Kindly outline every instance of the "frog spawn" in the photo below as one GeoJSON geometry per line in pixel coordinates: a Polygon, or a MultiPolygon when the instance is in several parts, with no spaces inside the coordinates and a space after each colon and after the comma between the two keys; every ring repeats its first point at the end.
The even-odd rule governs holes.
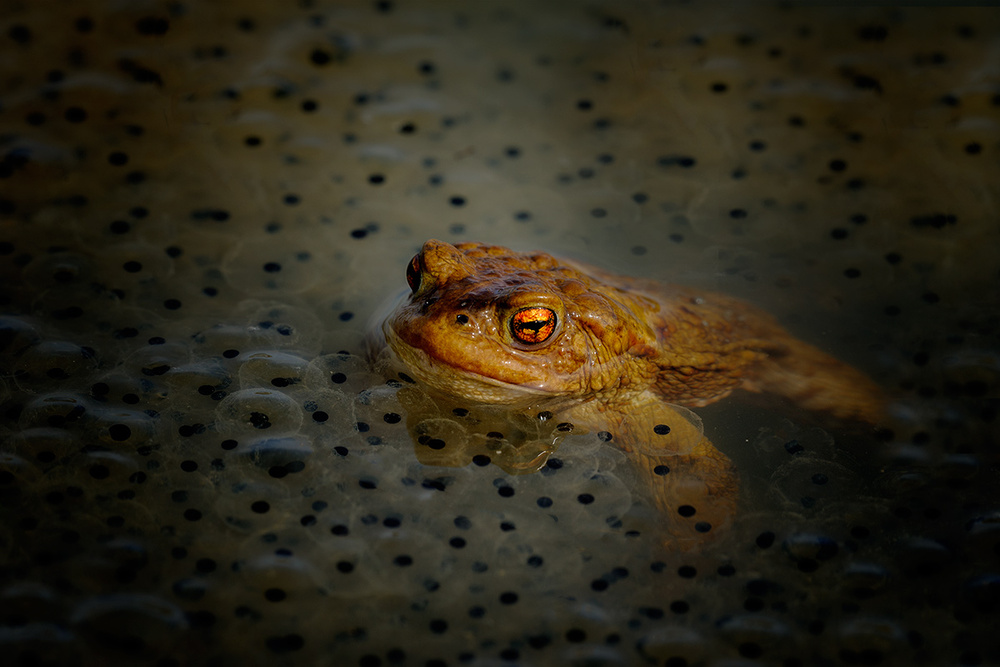
{"type": "MultiPolygon", "coordinates": [[[[19,430],[2,462],[7,496],[27,511],[12,528],[32,545],[37,589],[18,584],[5,589],[19,633],[11,641],[23,649],[47,640],[142,658],[174,647],[182,636],[218,637],[215,649],[239,656],[245,647],[234,639],[265,624],[262,646],[271,654],[318,660],[330,649],[362,661],[399,638],[377,620],[388,602],[399,597],[423,601],[405,618],[433,639],[419,650],[398,648],[407,655],[446,655],[458,633],[479,633],[486,618],[502,618],[515,609],[538,631],[499,650],[507,656],[546,650],[555,643],[561,655],[622,653],[619,622],[636,628],[636,651],[652,659],[704,659],[710,637],[719,637],[745,658],[802,654],[795,627],[779,617],[795,587],[749,574],[768,569],[773,551],[802,577],[827,581],[847,599],[873,600],[896,588],[902,575],[939,572],[953,557],[942,542],[917,536],[902,538],[892,559],[875,549],[865,558],[844,556],[864,550],[873,526],[893,524],[891,504],[873,497],[862,512],[843,495],[856,496],[863,487],[850,467],[830,462],[837,456],[827,434],[814,428],[783,442],[779,433],[762,436],[755,449],[789,457],[770,476],[771,506],[786,514],[777,533],[773,511],[742,516],[718,552],[665,556],[643,536],[656,534],[661,517],[632,493],[626,459],[601,433],[580,434],[536,416],[506,423],[507,433],[490,434],[505,421],[486,409],[435,404],[405,377],[385,382],[360,358],[341,352],[307,359],[290,348],[248,351],[258,339],[255,326],[226,333],[225,353],[210,356],[122,353],[123,364],[141,362],[144,391],[160,408],[137,411],[109,376],[88,392],[40,392],[20,406],[19,430]],[[331,639],[299,613],[302,604],[334,620],[345,603],[358,633],[346,630],[331,639]],[[500,462],[518,460],[512,437],[548,456],[535,474],[504,474],[500,462]],[[566,584],[585,592],[586,599],[553,611],[520,612],[526,590],[554,604],[566,584]],[[742,581],[744,613],[731,616],[720,592],[732,581],[742,581]],[[46,571],[66,572],[78,591],[68,599],[44,584],[46,571]],[[708,635],[685,621],[694,611],[727,619],[708,635]],[[435,436],[445,444],[437,451],[420,436],[435,436]],[[60,599],[55,611],[44,600],[60,599]]],[[[902,625],[878,615],[850,615],[828,622],[844,654],[865,661],[912,645],[902,625]]],[[[989,580],[973,580],[966,595],[970,609],[979,609],[989,580]]],[[[41,333],[16,358],[45,342],[41,333]]]]}
{"type": "Polygon", "coordinates": [[[4,103],[5,151],[1,249],[5,319],[0,326],[3,449],[0,460],[5,579],[0,587],[0,642],[16,664],[73,664],[85,659],[153,664],[236,663],[455,664],[628,663],[640,659],[672,665],[728,662],[910,664],[917,658],[972,665],[995,660],[996,496],[983,463],[995,425],[994,331],[980,289],[995,280],[994,238],[974,221],[991,219],[993,89],[975,77],[995,31],[987,15],[955,15],[955,23],[909,11],[851,17],[764,11],[726,21],[628,4],[582,13],[513,6],[495,15],[365,2],[306,10],[279,7],[118,9],[78,2],[71,17],[24,4],[4,26],[20,92],[4,103]],[[459,415],[438,417],[440,452],[461,453],[463,438],[485,447],[441,466],[422,463],[402,391],[354,357],[375,296],[402,288],[402,266],[429,237],[471,238],[556,251],[632,273],[703,283],[770,301],[785,322],[813,316],[804,329],[854,332],[830,345],[864,349],[885,332],[872,354],[910,399],[884,461],[779,419],[723,406],[702,412],[712,439],[742,464],[745,511],[719,546],[694,555],[664,554],[650,538],[659,519],[633,491],[620,454],[596,433],[555,436],[531,421],[489,427],[482,441],[459,415]],[[536,474],[510,475],[497,465],[531,442],[549,456],[536,474]],[[898,109],[921,120],[921,132],[896,128],[898,109]]]}
{"type": "MultiPolygon", "coordinates": [[[[561,458],[549,458],[538,475],[506,476],[485,457],[446,466],[418,460],[419,442],[399,451],[400,438],[410,441],[400,414],[416,414],[398,401],[404,382],[378,380],[360,358],[341,353],[306,359],[288,350],[262,350],[209,357],[141,349],[123,355],[123,366],[137,364],[145,396],[154,398],[159,410],[128,409],[133,393],[106,376],[86,393],[42,393],[21,407],[18,433],[4,462],[7,486],[21,507],[41,506],[51,511],[22,517],[19,528],[31,536],[37,563],[68,568],[81,589],[64,641],[85,641],[140,658],[164,650],[181,634],[209,628],[237,628],[265,617],[272,633],[263,642],[273,653],[298,652],[306,645],[295,604],[321,605],[370,605],[374,620],[379,600],[448,591],[447,580],[470,572],[493,584],[476,588],[477,608],[469,623],[516,603],[517,590],[534,590],[548,577],[583,576],[583,563],[571,548],[580,539],[597,544],[636,542],[643,522],[622,523],[633,501],[629,489],[613,473],[622,456],[594,435],[576,437],[561,458]],[[148,573],[175,576],[165,597],[125,592],[148,573]],[[536,552],[543,547],[520,536],[540,523],[560,528],[545,557],[536,552]],[[221,619],[207,607],[235,609],[237,621],[221,619]],[[75,545],[61,555],[43,550],[51,542],[75,545]],[[473,503],[476,521],[455,512],[473,503]],[[503,578],[485,576],[500,560],[503,578]],[[149,545],[155,541],[162,551],[152,555],[149,545]]],[[[258,333],[248,326],[241,336],[227,332],[226,351],[250,347],[258,333]]],[[[453,590],[434,596],[439,604],[462,594],[453,590]]],[[[571,424],[551,425],[548,431],[572,431],[571,424]]],[[[476,416],[468,409],[452,428],[476,416]]]]}

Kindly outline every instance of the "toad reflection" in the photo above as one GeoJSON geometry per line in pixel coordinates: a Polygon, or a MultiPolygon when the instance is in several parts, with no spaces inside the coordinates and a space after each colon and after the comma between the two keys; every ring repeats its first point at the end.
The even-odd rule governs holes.
{"type": "Polygon", "coordinates": [[[668,545],[680,549],[699,544],[731,522],[736,508],[738,478],[731,462],[704,437],[700,419],[686,408],[704,406],[738,390],[774,394],[802,408],[842,422],[878,423],[886,406],[879,388],[862,373],[789,334],[768,314],[730,297],[616,275],[542,253],[518,253],[506,248],[476,243],[450,244],[430,239],[406,267],[406,278],[411,291],[373,335],[372,346],[384,365],[399,362],[421,387],[401,392],[420,460],[426,464],[460,466],[484,456],[510,473],[541,469],[565,432],[592,432],[626,453],[641,493],[648,495],[663,516],[668,545]]]}

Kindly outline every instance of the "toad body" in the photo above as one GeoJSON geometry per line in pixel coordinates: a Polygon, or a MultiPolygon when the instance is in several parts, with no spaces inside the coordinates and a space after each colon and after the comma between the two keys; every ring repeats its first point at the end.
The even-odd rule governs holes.
{"type": "Polygon", "coordinates": [[[430,239],[405,268],[411,292],[380,327],[386,343],[415,379],[431,391],[466,401],[555,416],[560,421],[597,432],[625,452],[635,469],[635,478],[668,518],[666,529],[674,541],[700,541],[699,535],[731,521],[739,482],[729,460],[704,437],[698,418],[684,408],[705,406],[738,390],[776,394],[801,407],[844,421],[876,423],[884,407],[878,386],[858,371],[788,333],[768,314],[731,297],[616,275],[542,253],[519,253],[503,247],[474,243],[450,244],[430,239]]]}

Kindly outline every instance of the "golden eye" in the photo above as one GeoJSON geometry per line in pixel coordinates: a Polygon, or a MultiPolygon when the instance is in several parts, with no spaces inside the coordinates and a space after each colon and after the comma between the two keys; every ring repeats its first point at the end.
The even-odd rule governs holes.
{"type": "Polygon", "coordinates": [[[543,307],[528,307],[518,311],[511,317],[510,324],[511,333],[516,340],[528,344],[536,344],[544,342],[551,337],[555,330],[557,322],[556,314],[553,310],[543,307]]]}
{"type": "Polygon", "coordinates": [[[406,269],[406,279],[412,293],[414,293],[419,289],[421,281],[421,271],[420,254],[413,256],[406,269]]]}

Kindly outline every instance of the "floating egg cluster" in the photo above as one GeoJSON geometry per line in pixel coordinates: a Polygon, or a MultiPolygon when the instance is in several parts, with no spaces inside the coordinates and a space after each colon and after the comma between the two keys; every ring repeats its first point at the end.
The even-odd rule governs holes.
{"type": "Polygon", "coordinates": [[[373,1],[197,3],[14,3],[0,9],[0,478],[0,652],[11,665],[624,665],[976,665],[1000,662],[995,633],[1000,583],[1000,502],[996,490],[996,402],[1000,385],[996,204],[1000,190],[999,18],[985,9],[814,9],[785,3],[742,9],[653,2],[575,3],[373,1]],[[427,238],[482,241],[570,256],[620,273],[696,285],[745,297],[770,309],[798,335],[868,370],[893,399],[892,421],[875,434],[826,425],[739,397],[697,410],[709,438],[736,462],[742,481],[738,516],[697,550],[672,549],[662,541],[663,522],[696,522],[698,514],[660,517],[639,489],[626,456],[598,433],[480,406],[438,405],[408,376],[370,362],[364,336],[404,286],[405,263],[427,238]]]}

